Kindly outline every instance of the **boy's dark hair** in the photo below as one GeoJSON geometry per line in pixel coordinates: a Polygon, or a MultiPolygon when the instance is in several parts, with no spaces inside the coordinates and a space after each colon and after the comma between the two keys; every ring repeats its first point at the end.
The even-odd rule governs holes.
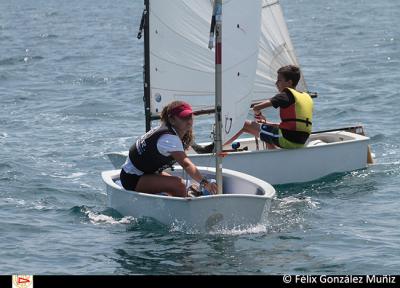
{"type": "Polygon", "coordinates": [[[295,87],[296,87],[300,79],[301,74],[300,71],[299,67],[292,65],[286,65],[288,66],[284,66],[278,69],[277,73],[282,75],[285,79],[287,81],[292,80],[294,88],[295,87]]]}

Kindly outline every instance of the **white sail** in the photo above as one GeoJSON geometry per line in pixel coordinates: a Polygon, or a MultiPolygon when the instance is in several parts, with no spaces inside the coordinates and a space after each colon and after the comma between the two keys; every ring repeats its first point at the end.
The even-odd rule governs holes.
{"type": "Polygon", "coordinates": [[[222,142],[224,143],[231,138],[242,128],[248,113],[252,100],[252,95],[255,79],[258,55],[258,40],[260,39],[261,15],[261,0],[238,0],[223,2],[222,15],[222,114],[222,142]]]}
{"type": "Polygon", "coordinates": [[[164,106],[173,100],[183,100],[191,104],[195,110],[214,107],[214,51],[208,48],[209,35],[212,12],[212,3],[208,0],[150,0],[150,25],[149,29],[150,41],[150,61],[151,111],[153,115],[158,114],[164,106]]]}
{"type": "MultiPolygon", "coordinates": [[[[152,115],[158,115],[166,104],[174,100],[181,100],[189,102],[196,111],[204,109],[214,108],[214,51],[208,48],[210,24],[213,4],[213,0],[151,0],[149,13],[150,59],[150,109],[152,115]]],[[[298,64],[285,22],[279,2],[275,0],[244,1],[224,1],[223,30],[223,42],[235,41],[227,38],[229,21],[236,22],[241,18],[246,22],[235,29],[239,31],[251,31],[252,38],[258,36],[258,55],[255,80],[253,82],[252,101],[269,98],[277,92],[275,85],[277,69],[281,66],[289,64],[298,64]],[[258,28],[247,29],[245,25],[251,25],[244,17],[249,14],[256,16],[252,6],[262,10],[258,28]],[[234,15],[230,21],[230,15],[234,15]],[[261,29],[261,33],[255,32],[261,29]]],[[[224,79],[223,91],[236,91],[236,88],[243,90],[243,96],[251,90],[247,85],[233,85],[237,82],[224,79]]],[[[228,54],[223,56],[222,65],[225,73],[234,66],[228,63],[236,59],[228,54]]],[[[233,46],[238,51],[232,53],[242,53],[240,46],[233,46]]],[[[251,106],[242,95],[243,105],[251,106]]],[[[236,45],[240,45],[253,39],[240,41],[236,45]]],[[[223,55],[229,45],[223,44],[223,55]]],[[[235,131],[232,127],[227,126],[227,131],[235,131]]],[[[303,90],[305,86],[300,84],[299,89],[303,90]]],[[[241,76],[252,76],[246,72],[241,76]]],[[[228,114],[224,114],[228,119],[232,118],[228,114]]],[[[244,120],[242,122],[237,126],[242,126],[244,120]]],[[[225,134],[224,139],[229,138],[225,134]]]]}
{"type": "MultiPolygon", "coordinates": [[[[280,67],[291,64],[300,66],[294,50],[280,4],[278,0],[262,0],[262,13],[261,36],[259,42],[259,52],[256,81],[254,82],[253,100],[256,101],[264,100],[273,96],[277,92],[275,84],[277,75],[276,72],[280,67]]],[[[306,85],[303,77],[302,77],[297,87],[301,91],[306,91],[306,85]]]]}

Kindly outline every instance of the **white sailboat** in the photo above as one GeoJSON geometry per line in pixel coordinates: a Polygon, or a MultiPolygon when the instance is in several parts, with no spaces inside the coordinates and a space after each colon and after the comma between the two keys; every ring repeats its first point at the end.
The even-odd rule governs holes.
{"type": "MultiPolygon", "coordinates": [[[[197,52],[184,47],[174,47],[164,43],[168,42],[169,34],[181,35],[181,30],[186,28],[181,19],[177,18],[171,11],[187,11],[188,7],[194,7],[198,9],[205,9],[204,17],[215,15],[216,48],[207,53],[215,53],[215,63],[213,71],[209,73],[215,77],[211,81],[216,85],[215,92],[216,121],[215,128],[216,140],[220,145],[219,150],[223,149],[221,143],[236,133],[241,129],[241,125],[235,123],[243,123],[252,100],[252,93],[258,54],[258,47],[257,42],[260,34],[261,0],[235,0],[227,1],[222,4],[222,0],[216,0],[213,8],[209,2],[193,0],[176,1],[154,0],[146,2],[148,11],[158,20],[149,26],[151,32],[147,33],[147,40],[152,39],[153,47],[148,53],[152,54],[159,50],[164,53],[163,64],[159,66],[153,63],[153,69],[160,72],[159,81],[163,81],[162,77],[164,69],[170,69],[167,60],[173,65],[168,57],[178,51],[184,54],[197,52]],[[222,9],[224,13],[224,28],[221,39],[222,26],[222,9]],[[175,25],[167,25],[168,21],[176,22],[175,25]],[[200,3],[208,5],[199,8],[200,3]],[[228,130],[226,122],[230,122],[228,130]],[[234,47],[240,47],[239,51],[234,47]]],[[[217,195],[211,195],[194,198],[189,197],[184,198],[150,194],[124,190],[119,182],[120,169],[102,172],[102,177],[107,186],[108,205],[123,214],[138,217],[151,217],[167,225],[180,225],[201,231],[221,229],[244,228],[266,222],[271,202],[275,195],[275,190],[269,183],[246,174],[222,168],[221,154],[216,163],[216,168],[198,167],[202,174],[209,178],[216,178],[219,190],[217,195]]],[[[180,167],[175,167],[171,174],[187,178],[180,167]]],[[[209,38],[204,45],[207,50],[209,38]]],[[[211,21],[204,19],[206,24],[211,21]]],[[[209,37],[207,31],[205,37],[209,37]]],[[[161,91],[156,93],[165,93],[161,91]]]]}
{"type": "MultiPolygon", "coordinates": [[[[183,100],[191,103],[198,114],[215,112],[212,106],[214,94],[213,53],[206,47],[209,39],[205,36],[210,24],[209,16],[213,0],[175,0],[167,1],[145,0],[152,6],[146,6],[145,13],[148,25],[146,28],[147,34],[145,41],[145,77],[144,82],[145,94],[146,130],[150,129],[151,120],[155,120],[164,105],[173,100],[183,100]]],[[[372,160],[368,145],[369,138],[365,136],[361,126],[355,126],[314,132],[309,139],[305,148],[289,150],[285,149],[266,150],[252,138],[237,139],[242,149],[233,149],[229,146],[223,147],[227,152],[224,161],[224,167],[249,174],[274,184],[281,184],[312,181],[333,173],[344,172],[365,168],[372,160]]],[[[299,65],[278,0],[262,0],[260,28],[261,32],[258,40],[258,55],[255,78],[251,89],[239,83],[249,75],[237,73],[237,77],[224,87],[233,93],[236,89],[247,91],[252,94],[252,102],[258,102],[276,94],[275,82],[277,69],[284,65],[292,64],[299,65]]],[[[232,117],[222,112],[223,131],[235,131],[243,125],[243,116],[248,112],[243,110],[243,115],[232,117]]],[[[215,154],[199,154],[191,150],[188,155],[195,164],[207,166],[214,161],[215,154]]],[[[108,157],[116,168],[121,167],[127,155],[127,151],[107,153],[108,157]]],[[[248,33],[247,23],[240,24],[236,23],[237,31],[248,33]]],[[[307,89],[303,74],[297,88],[304,91],[307,89]]],[[[245,98],[243,102],[231,103],[237,107],[244,106],[251,107],[245,98]]],[[[238,43],[236,49],[231,52],[240,55],[242,43],[238,43]]]]}
{"type": "MultiPolygon", "coordinates": [[[[123,189],[119,181],[120,170],[111,170],[102,172],[102,177],[107,187],[108,206],[116,210],[124,216],[132,216],[136,218],[150,217],[170,227],[177,226],[186,230],[204,232],[228,229],[244,229],[265,224],[268,220],[268,216],[272,200],[276,193],[274,188],[266,182],[249,175],[224,168],[222,173],[224,190],[223,194],[204,196],[193,198],[189,197],[185,198],[142,193],[123,189]]],[[[215,178],[215,168],[198,167],[202,174],[209,178],[215,178]]],[[[175,167],[173,171],[166,171],[173,175],[183,176],[181,167],[175,167]]]]}

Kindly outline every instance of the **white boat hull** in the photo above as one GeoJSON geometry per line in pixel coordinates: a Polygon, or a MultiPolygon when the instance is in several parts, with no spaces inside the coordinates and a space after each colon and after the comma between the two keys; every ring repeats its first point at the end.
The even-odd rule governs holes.
{"type": "MultiPolygon", "coordinates": [[[[266,222],[272,199],[275,197],[275,189],[269,184],[265,182],[248,175],[223,168],[224,194],[218,195],[203,196],[194,198],[184,198],[141,193],[133,191],[128,191],[122,188],[118,183],[120,170],[112,170],[102,172],[102,177],[107,186],[108,206],[116,210],[124,216],[132,216],[136,218],[149,217],[169,226],[177,225],[182,228],[200,232],[224,229],[246,228],[266,222]]],[[[203,174],[211,178],[216,173],[214,168],[199,167],[203,174]]],[[[172,173],[178,175],[182,174],[182,169],[178,167],[172,173]]]]}
{"type": "MultiPolygon", "coordinates": [[[[248,146],[248,151],[232,152],[227,154],[223,161],[224,167],[248,174],[268,182],[273,185],[313,181],[333,173],[347,172],[367,167],[367,162],[368,144],[369,138],[361,135],[344,131],[311,134],[307,147],[299,149],[287,149],[261,150],[263,145],[259,140],[260,150],[256,150],[255,142],[254,138],[250,138],[240,139],[240,148],[248,146]]],[[[195,164],[201,166],[211,166],[214,162],[214,156],[211,154],[196,154],[189,151],[188,155],[195,164]]],[[[118,153],[109,153],[108,156],[114,166],[119,168],[125,161],[127,156],[127,152],[122,152],[118,153]]]]}

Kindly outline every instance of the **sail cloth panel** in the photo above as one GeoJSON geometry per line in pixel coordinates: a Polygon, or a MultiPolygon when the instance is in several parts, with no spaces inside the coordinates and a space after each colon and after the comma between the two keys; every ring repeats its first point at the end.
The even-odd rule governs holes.
{"type": "Polygon", "coordinates": [[[261,25],[261,0],[237,0],[233,1],[224,1],[222,11],[222,114],[222,141],[223,143],[230,139],[242,128],[252,101],[252,94],[256,73],[258,54],[258,40],[260,39],[261,25]]]}
{"type": "MultiPolygon", "coordinates": [[[[276,72],[280,67],[291,64],[294,65],[299,65],[292,42],[291,41],[281,7],[278,0],[262,0],[262,17],[261,36],[259,42],[259,53],[256,79],[253,94],[253,101],[260,101],[271,97],[277,92],[275,84],[277,75],[276,72]]],[[[302,76],[297,88],[301,91],[306,91],[306,85],[303,77],[302,76]]]]}
{"type": "Polygon", "coordinates": [[[210,0],[150,0],[150,26],[149,30],[150,40],[150,67],[151,103],[151,115],[158,115],[164,106],[174,100],[181,100],[186,101],[192,105],[194,110],[210,109],[214,107],[215,74],[214,51],[208,48],[210,25],[213,7],[210,0]]]}

